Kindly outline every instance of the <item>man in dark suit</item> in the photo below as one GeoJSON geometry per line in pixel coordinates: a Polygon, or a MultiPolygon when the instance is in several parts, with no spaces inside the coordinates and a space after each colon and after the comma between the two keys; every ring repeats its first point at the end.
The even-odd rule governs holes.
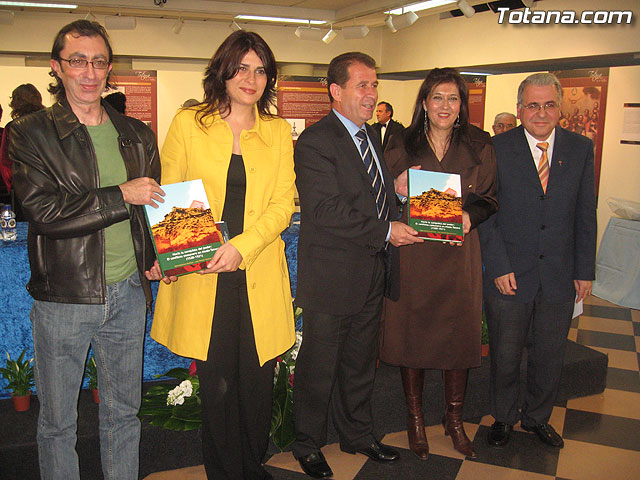
{"type": "Polygon", "coordinates": [[[373,58],[361,53],[352,52],[335,57],[330,63],[327,80],[332,109],[328,115],[304,131],[298,140],[295,150],[296,182],[300,197],[301,223],[298,251],[298,279],[296,303],[304,309],[303,341],[297,359],[294,396],[294,423],[297,436],[292,451],[307,474],[321,479],[333,474],[320,449],[326,442],[329,412],[339,435],[341,450],[350,453],[361,453],[383,463],[398,459],[396,451],[380,443],[374,435],[370,402],[375,374],[382,301],[394,247],[422,241],[411,227],[396,220],[394,184],[384,162],[378,138],[366,121],[370,119],[376,106],[378,85],[373,58]]]}
{"type": "Polygon", "coordinates": [[[524,431],[533,432],[545,443],[558,448],[563,448],[563,440],[548,423],[557,393],[574,304],[590,294],[592,281],[595,277],[596,224],[593,148],[591,140],[556,126],[559,118],[562,90],[557,78],[552,73],[533,74],[521,83],[518,92],[518,113],[522,125],[493,138],[498,168],[498,193],[499,211],[479,228],[484,266],[484,300],[490,340],[491,374],[490,386],[492,415],[496,418],[487,438],[491,446],[502,446],[509,441],[513,425],[520,421],[524,431]],[[520,362],[525,345],[528,353],[525,398],[519,412],[518,405],[520,362]]]}
{"type": "Polygon", "coordinates": [[[393,120],[393,108],[390,103],[382,101],[384,102],[379,102],[376,110],[376,114],[378,122],[373,125],[374,130],[378,133],[382,143],[382,148],[383,152],[386,151],[390,138],[394,135],[402,132],[405,127],[399,122],[393,120]]]}

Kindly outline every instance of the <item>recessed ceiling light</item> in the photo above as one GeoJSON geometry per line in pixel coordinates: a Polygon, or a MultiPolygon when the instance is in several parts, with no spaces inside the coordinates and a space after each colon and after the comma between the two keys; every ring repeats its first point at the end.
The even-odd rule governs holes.
{"type": "Polygon", "coordinates": [[[0,6],[28,7],[41,8],[52,8],[71,9],[75,9],[79,6],[75,4],[65,4],[43,3],[30,2],[10,1],[0,1],[0,6]]]}
{"type": "Polygon", "coordinates": [[[455,0],[429,0],[418,3],[412,4],[384,12],[386,14],[400,15],[400,14],[412,11],[413,12],[421,11],[438,7],[455,3],[455,0]]]}
{"type": "Polygon", "coordinates": [[[267,21],[271,22],[292,23],[302,24],[321,25],[328,22],[317,20],[301,19],[281,17],[260,16],[252,15],[236,15],[234,19],[244,20],[248,20],[267,21]]]}

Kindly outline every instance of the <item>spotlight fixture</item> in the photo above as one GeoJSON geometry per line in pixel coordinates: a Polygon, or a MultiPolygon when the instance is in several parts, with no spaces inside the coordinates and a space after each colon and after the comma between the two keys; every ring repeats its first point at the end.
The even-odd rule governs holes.
{"type": "Polygon", "coordinates": [[[234,20],[229,26],[230,29],[235,32],[236,31],[242,30],[242,27],[234,20]]]}
{"type": "Polygon", "coordinates": [[[400,15],[389,15],[385,21],[388,28],[394,33],[399,30],[410,26],[418,20],[418,16],[414,11],[410,11],[400,15]]]}
{"type": "Polygon", "coordinates": [[[86,20],[96,22],[98,21],[94,14],[90,11],[85,15],[84,20],[86,20]]]}
{"type": "Polygon", "coordinates": [[[181,31],[184,25],[184,19],[180,17],[173,26],[172,29],[173,33],[177,35],[180,34],[181,31]]]}
{"type": "Polygon", "coordinates": [[[385,23],[390,31],[393,33],[396,33],[397,31],[393,24],[392,15],[388,15],[386,19],[385,18],[385,23]]]}
{"type": "Polygon", "coordinates": [[[470,18],[475,14],[475,9],[469,5],[468,1],[466,0],[456,0],[456,4],[465,17],[470,18]]]}
{"type": "Polygon", "coordinates": [[[304,27],[301,26],[296,28],[295,35],[299,38],[303,40],[313,40],[318,41],[323,39],[327,33],[325,30],[317,29],[318,28],[304,27]]]}
{"type": "Polygon", "coordinates": [[[370,30],[365,24],[361,26],[355,26],[343,27],[342,32],[344,39],[359,39],[363,38],[368,34],[370,30]]]}
{"type": "Polygon", "coordinates": [[[334,40],[337,35],[337,34],[333,29],[331,24],[330,29],[330,30],[326,33],[322,39],[322,40],[325,44],[329,44],[330,43],[334,40]]]}
{"type": "Polygon", "coordinates": [[[4,10],[0,10],[0,24],[5,25],[12,25],[14,21],[14,12],[12,11],[4,10]]]}
{"type": "Polygon", "coordinates": [[[113,16],[105,16],[105,27],[109,30],[134,30],[136,27],[136,17],[128,17],[117,15],[113,16]]]}

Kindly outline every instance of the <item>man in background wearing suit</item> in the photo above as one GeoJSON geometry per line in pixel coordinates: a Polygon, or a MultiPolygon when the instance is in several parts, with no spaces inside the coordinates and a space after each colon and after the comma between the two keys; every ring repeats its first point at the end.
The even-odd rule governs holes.
{"type": "Polygon", "coordinates": [[[292,450],[306,474],[318,478],[334,475],[320,450],[327,442],[327,420],[330,413],[339,436],[341,450],[350,453],[361,453],[379,462],[390,462],[399,458],[396,451],[380,443],[374,435],[370,403],[375,375],[382,302],[394,247],[422,241],[411,227],[397,221],[394,185],[384,162],[378,137],[366,123],[372,116],[376,105],[378,84],[374,60],[366,54],[351,51],[334,58],[329,65],[327,80],[332,109],[328,115],[304,131],[298,139],[294,154],[297,186],[300,195],[301,223],[298,251],[298,282],[296,303],[304,309],[303,341],[297,358],[294,397],[294,423],[297,437],[292,450]]]}
{"type": "Polygon", "coordinates": [[[383,101],[384,102],[379,102],[376,110],[376,114],[378,122],[373,125],[373,127],[381,139],[383,152],[386,151],[390,138],[394,135],[402,132],[405,127],[399,122],[392,119],[393,115],[393,108],[391,104],[383,101]]]}
{"type": "Polygon", "coordinates": [[[561,449],[565,443],[548,422],[557,394],[574,304],[589,295],[595,274],[596,221],[593,144],[589,139],[556,126],[560,115],[562,89],[556,77],[548,73],[530,75],[519,85],[517,109],[522,125],[493,138],[497,161],[499,211],[479,228],[484,266],[484,300],[491,347],[491,373],[490,386],[492,414],[495,420],[486,439],[491,446],[503,446],[509,441],[513,425],[520,421],[524,431],[536,433],[541,442],[561,449]],[[517,403],[518,399],[521,356],[525,345],[528,353],[525,396],[519,412],[517,403]]]}

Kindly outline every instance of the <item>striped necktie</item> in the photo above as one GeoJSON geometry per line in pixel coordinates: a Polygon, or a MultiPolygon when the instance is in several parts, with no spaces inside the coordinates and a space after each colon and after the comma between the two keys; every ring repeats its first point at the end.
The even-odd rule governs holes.
{"type": "Polygon", "coordinates": [[[360,144],[361,153],[364,165],[370,178],[374,196],[375,197],[378,217],[383,220],[388,220],[389,216],[389,206],[381,175],[374,160],[370,147],[365,130],[363,128],[355,135],[360,144]]]}
{"type": "Polygon", "coordinates": [[[550,172],[548,158],[547,150],[549,145],[547,142],[542,142],[537,144],[537,148],[542,149],[542,154],[538,164],[538,173],[543,191],[546,195],[547,186],[550,172]]]}

